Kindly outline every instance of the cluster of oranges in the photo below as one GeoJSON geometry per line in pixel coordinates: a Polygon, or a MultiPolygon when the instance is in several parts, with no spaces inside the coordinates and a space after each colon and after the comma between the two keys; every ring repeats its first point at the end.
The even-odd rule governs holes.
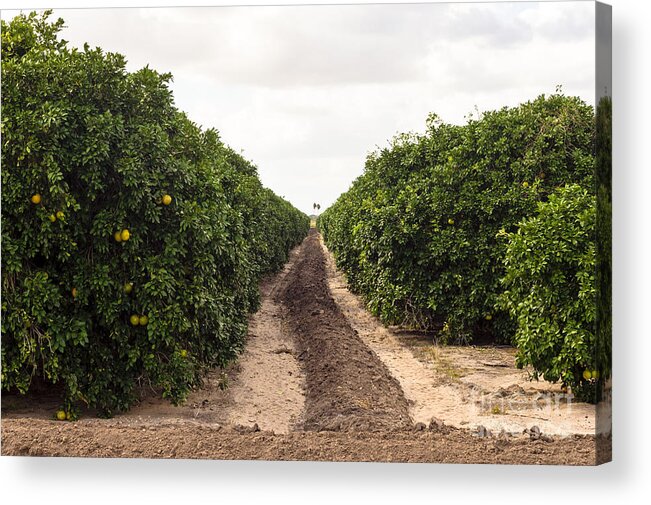
{"type": "MultiPolygon", "coordinates": [[[[49,214],[48,218],[52,223],[56,222],[58,218],[58,220],[64,220],[65,216],[63,211],[60,210],[55,213],[49,214]]],[[[36,193],[29,199],[34,205],[38,205],[42,202],[42,198],[40,194],[36,193]]]]}
{"type": "MultiPolygon", "coordinates": [[[[125,242],[129,240],[131,235],[129,229],[126,228],[121,230],[116,231],[113,236],[116,242],[125,242]]],[[[48,219],[53,223],[59,220],[64,220],[65,216],[63,211],[60,210],[55,213],[49,214],[48,219]]],[[[31,196],[30,201],[35,205],[41,204],[42,200],[42,196],[38,193],[31,196]]],[[[169,194],[165,194],[161,199],[161,203],[166,206],[170,205],[172,202],[172,198],[169,194]]]]}
{"type": "Polygon", "coordinates": [[[62,421],[69,420],[67,421],[73,420],[73,418],[71,412],[67,412],[63,410],[60,410],[56,412],[56,419],[60,421],[62,421]]]}
{"type": "MultiPolygon", "coordinates": [[[[149,320],[147,315],[132,314],[129,319],[131,326],[146,326],[149,320]]],[[[116,242],[125,242],[129,240],[131,235],[130,230],[125,228],[114,233],[114,238],[116,242]]],[[[161,203],[166,206],[171,204],[172,198],[169,194],[165,194],[161,199],[161,203]]],[[[133,289],[133,284],[129,282],[126,282],[123,288],[125,293],[130,294],[133,289]]]]}
{"type": "Polygon", "coordinates": [[[115,232],[114,234],[114,238],[116,242],[125,242],[129,240],[130,236],[130,231],[127,229],[123,229],[123,230],[115,232]]]}
{"type": "Polygon", "coordinates": [[[148,316],[144,315],[140,315],[134,314],[130,316],[130,322],[132,326],[146,326],[148,323],[148,316]]]}
{"type": "MultiPolygon", "coordinates": [[[[131,233],[128,228],[124,228],[124,229],[116,231],[113,236],[116,242],[125,242],[129,240],[131,236],[131,233]]],[[[148,316],[133,314],[129,319],[132,326],[146,326],[148,323],[148,316]]],[[[54,214],[52,214],[48,217],[51,222],[55,222],[57,219],[62,221],[65,217],[64,211],[58,211],[54,214]]],[[[31,196],[30,200],[32,204],[37,205],[41,204],[42,200],[42,196],[38,193],[31,196]]],[[[168,194],[164,194],[160,201],[163,205],[167,206],[172,203],[172,197],[168,194]]],[[[130,282],[126,282],[123,288],[125,293],[130,294],[133,289],[133,284],[130,282]]],[[[66,420],[66,413],[60,410],[57,414],[57,419],[62,420],[66,420]]],[[[72,297],[76,298],[78,294],[77,288],[73,287],[71,291],[72,297]]]]}
{"type": "Polygon", "coordinates": [[[593,380],[597,380],[599,377],[599,372],[596,370],[589,371],[591,370],[587,369],[583,371],[583,378],[587,381],[593,380]]]}

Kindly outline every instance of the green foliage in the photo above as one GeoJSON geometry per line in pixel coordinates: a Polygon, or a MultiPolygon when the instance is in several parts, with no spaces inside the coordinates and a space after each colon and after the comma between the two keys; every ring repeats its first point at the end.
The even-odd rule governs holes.
{"type": "Polygon", "coordinates": [[[514,322],[506,311],[495,308],[501,289],[500,280],[505,274],[504,263],[505,247],[496,235],[515,231],[521,219],[532,214],[556,187],[573,181],[590,190],[593,184],[594,158],[592,153],[594,122],[592,109],[577,98],[558,95],[543,96],[517,107],[488,112],[462,126],[445,125],[434,115],[430,117],[425,135],[401,135],[388,147],[368,157],[364,174],[319,218],[319,226],[353,290],[363,295],[370,310],[385,323],[438,331],[440,338],[448,341],[467,342],[477,337],[508,342],[514,333],[514,322]]]}
{"type": "MultiPolygon", "coordinates": [[[[608,378],[611,374],[612,336],[612,102],[610,97],[603,97],[597,105],[596,122],[596,140],[595,145],[596,155],[597,203],[596,256],[597,266],[596,270],[597,300],[596,328],[597,332],[596,351],[596,359],[597,367],[601,372],[602,377],[608,378]]],[[[600,388],[597,393],[603,393],[600,388]]]]}
{"type": "Polygon", "coordinates": [[[241,350],[249,312],[257,309],[259,276],[282,266],[289,250],[307,234],[310,219],[260,184],[256,167],[224,145],[215,130],[202,131],[174,107],[168,84],[172,76],[146,68],[133,73],[126,72],[124,57],[97,49],[71,49],[56,37],[63,21],[48,22],[49,13],[20,15],[2,27],[2,388],[27,392],[34,378],[63,385],[66,410],[74,412],[80,400],[107,415],[129,408],[136,396],[138,384],[150,384],[174,402],[182,401],[191,387],[196,385],[206,367],[225,364],[241,350]],[[130,322],[130,315],[147,315],[148,324],[134,326],[130,322]],[[127,229],[131,237],[126,241],[115,241],[114,233],[127,229]],[[165,193],[173,197],[170,206],[161,202],[165,193]],[[130,294],[123,289],[127,282],[134,286],[130,294]],[[40,202],[30,200],[38,193],[40,202]]]}
{"type": "Polygon", "coordinates": [[[517,232],[502,234],[508,243],[505,259],[506,271],[503,281],[505,290],[500,299],[500,304],[518,322],[514,340],[518,348],[517,363],[520,367],[532,365],[534,378],[541,376],[546,380],[570,385],[574,392],[585,399],[594,393],[592,378],[584,379],[584,372],[597,370],[600,377],[605,377],[606,370],[596,361],[595,350],[596,288],[595,278],[596,256],[595,248],[596,198],[585,189],[575,184],[560,188],[551,194],[547,202],[539,203],[536,215],[521,222],[517,232]]]}

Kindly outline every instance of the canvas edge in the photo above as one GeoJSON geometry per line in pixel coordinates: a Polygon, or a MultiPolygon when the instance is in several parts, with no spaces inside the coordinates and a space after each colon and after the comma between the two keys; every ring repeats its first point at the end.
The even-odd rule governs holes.
{"type": "Polygon", "coordinates": [[[595,112],[596,116],[595,139],[595,187],[597,198],[596,218],[597,222],[596,251],[596,336],[595,363],[606,379],[602,385],[601,399],[596,408],[595,464],[598,465],[612,461],[612,377],[611,373],[612,351],[612,136],[612,6],[601,2],[595,2],[595,112]]]}

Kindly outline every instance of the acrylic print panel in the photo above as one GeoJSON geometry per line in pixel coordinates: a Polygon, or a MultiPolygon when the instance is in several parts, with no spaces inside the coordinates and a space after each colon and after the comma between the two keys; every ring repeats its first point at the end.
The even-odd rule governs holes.
{"type": "Polygon", "coordinates": [[[592,465],[610,460],[611,308],[611,97],[610,7],[592,2],[490,3],[2,11],[2,455],[592,465]]]}

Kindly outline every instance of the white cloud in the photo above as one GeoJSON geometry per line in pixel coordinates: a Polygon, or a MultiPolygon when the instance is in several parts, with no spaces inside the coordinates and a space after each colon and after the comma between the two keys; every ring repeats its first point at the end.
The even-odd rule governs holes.
{"type": "Polygon", "coordinates": [[[516,104],[562,87],[592,104],[594,92],[594,6],[592,2],[517,3],[380,5],[56,10],[55,14],[67,20],[63,37],[79,47],[85,42],[126,55],[131,71],[148,64],[159,71],[173,72],[175,103],[200,125],[218,128],[224,141],[256,163],[264,183],[308,213],[316,200],[325,208],[362,172],[367,153],[402,131],[422,131],[428,112],[436,112],[445,121],[459,123],[477,106],[481,111],[516,104]]]}

